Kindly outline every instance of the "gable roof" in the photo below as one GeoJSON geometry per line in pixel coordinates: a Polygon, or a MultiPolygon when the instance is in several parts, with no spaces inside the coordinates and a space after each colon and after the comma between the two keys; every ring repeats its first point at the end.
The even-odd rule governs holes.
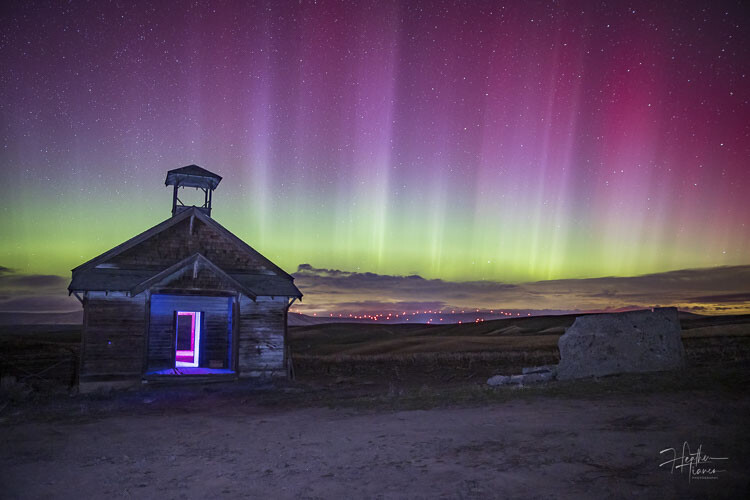
{"type": "Polygon", "coordinates": [[[302,294],[291,279],[276,275],[265,275],[242,273],[226,273],[199,252],[159,272],[139,270],[128,270],[104,268],[95,268],[84,269],[74,274],[68,289],[70,293],[77,291],[122,291],[134,296],[152,287],[172,275],[181,271],[197,262],[228,282],[237,290],[254,299],[258,296],[281,296],[302,298],[302,294]]]}
{"type": "Polygon", "coordinates": [[[288,279],[293,280],[291,276],[213,219],[209,217],[195,207],[189,208],[151,228],[82,264],[72,270],[74,277],[77,272],[97,266],[156,235],[162,232],[189,217],[194,216],[204,223],[215,229],[238,247],[242,251],[249,253],[263,262],[271,270],[288,279]]]}
{"type": "Polygon", "coordinates": [[[218,223],[195,207],[190,208],[160,223],[117,246],[80,265],[72,270],[72,279],[68,289],[70,293],[77,291],[121,291],[136,295],[155,283],[184,267],[197,261],[230,282],[238,290],[252,298],[259,296],[284,296],[301,298],[302,294],[293,282],[294,278],[218,223]],[[190,217],[194,217],[214,229],[231,242],[242,252],[246,252],[263,263],[265,267],[277,274],[260,274],[235,270],[225,271],[200,253],[194,254],[162,270],[136,269],[123,269],[108,267],[106,262],[190,217]]]}

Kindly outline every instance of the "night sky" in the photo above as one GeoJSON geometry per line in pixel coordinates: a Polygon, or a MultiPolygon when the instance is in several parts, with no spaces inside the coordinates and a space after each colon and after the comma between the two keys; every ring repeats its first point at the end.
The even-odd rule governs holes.
{"type": "MultiPolygon", "coordinates": [[[[167,170],[195,163],[225,177],[214,195],[214,218],[290,273],[300,268],[304,304],[322,311],[336,303],[350,311],[383,303],[427,300],[418,288],[406,297],[397,276],[420,275],[425,283],[473,283],[598,282],[585,279],[662,274],[683,269],[719,269],[709,288],[692,289],[675,303],[750,310],[750,285],[726,281],[726,266],[737,266],[731,276],[744,276],[750,261],[750,8],[746,2],[649,1],[625,2],[415,2],[199,2],[3,2],[0,21],[0,273],[7,283],[40,276],[70,278],[70,269],[170,216],[171,194],[163,181],[167,170]],[[377,292],[341,288],[345,298],[316,300],[313,278],[371,277],[377,292]]],[[[568,289],[524,295],[481,293],[430,295],[437,307],[503,304],[502,297],[528,309],[639,306],[659,300],[631,289],[629,298],[617,297],[619,284],[606,283],[611,296],[590,305],[564,299],[568,289]]],[[[7,309],[24,308],[8,290],[0,297],[7,309]]]]}

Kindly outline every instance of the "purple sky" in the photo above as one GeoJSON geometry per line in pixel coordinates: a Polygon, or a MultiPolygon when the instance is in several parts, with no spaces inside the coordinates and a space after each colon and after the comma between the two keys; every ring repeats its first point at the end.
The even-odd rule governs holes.
{"type": "Polygon", "coordinates": [[[382,279],[376,292],[342,286],[337,297],[310,281],[302,310],[387,309],[403,302],[555,309],[649,305],[656,300],[648,287],[621,298],[617,280],[607,297],[592,280],[659,275],[691,268],[714,273],[710,287],[675,296],[672,303],[714,311],[750,311],[748,287],[727,279],[726,269],[750,264],[750,137],[748,4],[744,2],[489,2],[389,1],[357,2],[27,2],[4,2],[0,38],[0,211],[1,310],[38,309],[41,295],[53,297],[49,309],[71,307],[61,296],[70,269],[168,217],[170,196],[162,183],[166,170],[196,163],[225,177],[214,198],[214,218],[291,273],[304,263],[299,280],[310,280],[314,269],[395,278],[417,274],[429,282],[502,284],[485,294],[416,289],[406,298],[400,285],[382,279]],[[552,285],[535,294],[503,294],[502,286],[565,282],[590,284],[589,301],[570,301],[552,285]],[[53,288],[15,286],[38,275],[53,288]]]}

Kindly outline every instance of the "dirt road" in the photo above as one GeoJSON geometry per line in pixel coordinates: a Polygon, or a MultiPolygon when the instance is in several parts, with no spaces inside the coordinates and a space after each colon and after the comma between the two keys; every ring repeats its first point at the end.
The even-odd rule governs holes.
{"type": "Polygon", "coordinates": [[[32,418],[25,422],[6,418],[0,425],[0,497],[5,498],[583,498],[635,497],[656,498],[720,496],[741,498],[749,489],[750,446],[747,417],[750,413],[750,398],[743,395],[696,391],[641,395],[602,394],[592,397],[565,398],[537,396],[485,404],[478,407],[400,411],[366,408],[325,408],[259,405],[250,397],[176,398],[164,391],[131,395],[114,410],[92,416],[87,400],[68,402],[65,416],[32,418]],[[700,445],[703,456],[728,459],[712,463],[724,471],[702,481],[659,464],[673,456],[659,451],[674,447],[680,456],[685,441],[694,453],[700,445]]]}

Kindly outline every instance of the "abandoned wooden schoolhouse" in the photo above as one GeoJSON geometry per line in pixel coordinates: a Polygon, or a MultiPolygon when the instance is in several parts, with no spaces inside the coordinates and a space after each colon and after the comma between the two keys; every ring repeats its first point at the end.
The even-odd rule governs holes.
{"type": "Polygon", "coordinates": [[[172,214],[170,218],[72,270],[72,279],[68,290],[83,303],[83,329],[80,359],[79,385],[82,392],[103,388],[124,387],[151,380],[186,380],[288,375],[291,368],[287,340],[287,317],[290,304],[302,297],[291,276],[211,218],[212,194],[223,178],[196,165],[168,171],[165,184],[172,187],[172,214]],[[183,204],[179,197],[185,188],[198,189],[204,202],[200,206],[183,204]]]}

